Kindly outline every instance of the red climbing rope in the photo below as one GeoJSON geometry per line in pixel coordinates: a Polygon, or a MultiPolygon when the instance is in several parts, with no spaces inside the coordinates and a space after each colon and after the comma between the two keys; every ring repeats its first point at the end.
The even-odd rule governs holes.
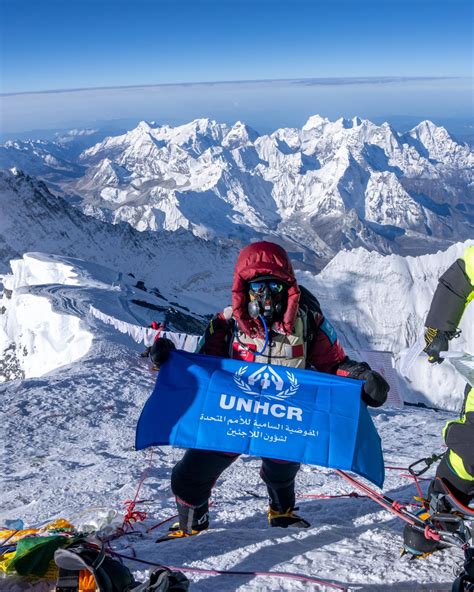
{"type": "Polygon", "coordinates": [[[136,490],[134,498],[124,501],[124,505],[126,506],[126,513],[125,513],[122,525],[119,529],[122,533],[126,532],[126,529],[134,530],[133,525],[135,523],[144,521],[147,517],[147,512],[134,509],[138,503],[143,503],[148,500],[137,500],[141,488],[144,482],[147,478],[152,467],[153,453],[152,449],[148,465],[144,471],[136,490]]]}

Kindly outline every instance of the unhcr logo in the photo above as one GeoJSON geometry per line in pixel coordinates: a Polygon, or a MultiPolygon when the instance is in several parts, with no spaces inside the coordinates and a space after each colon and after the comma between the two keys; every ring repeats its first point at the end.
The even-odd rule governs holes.
{"type": "Polygon", "coordinates": [[[285,400],[294,395],[299,390],[299,384],[294,374],[286,370],[286,375],[290,385],[288,388],[284,389],[285,383],[281,376],[274,368],[269,365],[265,365],[246,377],[245,376],[249,366],[242,366],[234,375],[234,381],[241,390],[247,395],[262,396],[271,399],[285,400]],[[254,390],[258,386],[262,389],[258,391],[254,390]]]}
{"type": "Polygon", "coordinates": [[[263,402],[253,399],[249,399],[232,395],[221,394],[219,402],[221,409],[228,410],[234,409],[241,412],[258,413],[265,415],[270,415],[279,418],[295,419],[302,422],[302,409],[285,404],[287,399],[296,393],[300,386],[294,374],[286,370],[286,376],[290,385],[285,389],[285,382],[279,373],[270,366],[266,365],[246,377],[248,366],[241,367],[234,375],[234,382],[247,396],[262,397],[278,402],[263,402]]]}

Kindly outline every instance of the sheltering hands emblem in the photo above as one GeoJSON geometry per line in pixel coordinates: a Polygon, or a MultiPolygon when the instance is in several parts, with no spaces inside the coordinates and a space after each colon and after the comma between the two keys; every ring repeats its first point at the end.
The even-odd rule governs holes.
{"type": "Polygon", "coordinates": [[[263,396],[270,399],[285,400],[294,395],[298,390],[300,386],[294,374],[286,370],[286,377],[290,384],[288,388],[284,389],[285,385],[285,381],[275,369],[266,364],[248,376],[245,376],[249,366],[241,366],[235,373],[233,378],[238,387],[247,395],[258,396],[263,396]],[[253,390],[259,386],[261,390],[253,390]]]}

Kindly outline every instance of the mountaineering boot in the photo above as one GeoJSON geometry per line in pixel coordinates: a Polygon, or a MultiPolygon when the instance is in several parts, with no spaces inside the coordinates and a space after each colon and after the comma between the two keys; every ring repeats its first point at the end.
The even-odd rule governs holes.
{"type": "MultiPolygon", "coordinates": [[[[410,524],[406,524],[403,533],[403,552],[412,556],[412,558],[425,557],[438,550],[445,548],[445,545],[438,541],[433,539],[429,539],[425,537],[425,532],[419,527],[421,529],[416,528],[410,524]]],[[[430,511],[424,508],[416,513],[417,517],[428,524],[431,518],[430,511]]]]}
{"type": "Polygon", "coordinates": [[[151,348],[152,347],[146,347],[146,348],[140,355],[140,357],[144,358],[148,358],[150,354],[151,348]]]}
{"type": "Polygon", "coordinates": [[[310,523],[294,512],[299,508],[290,508],[285,511],[275,510],[270,505],[268,512],[268,520],[271,527],[292,528],[306,528],[310,527],[310,523]]]}
{"type": "Polygon", "coordinates": [[[209,521],[208,502],[196,507],[188,504],[179,498],[176,498],[176,502],[178,511],[178,522],[173,525],[165,536],[159,538],[154,542],[161,542],[172,539],[190,537],[198,534],[209,527],[209,521]]]}
{"type": "MultiPolygon", "coordinates": [[[[268,483],[268,474],[269,470],[276,470],[273,464],[265,467],[266,470],[262,476],[267,485],[267,489],[269,498],[268,521],[271,527],[292,528],[308,528],[310,523],[294,512],[299,509],[295,505],[294,477],[299,466],[297,463],[288,463],[276,466],[281,472],[281,467],[289,469],[289,477],[286,482],[283,482],[283,486],[276,488],[268,483]]],[[[275,474],[274,476],[273,483],[275,482],[275,474]]]]}
{"type": "MultiPolygon", "coordinates": [[[[429,527],[438,532],[450,535],[466,542],[470,539],[470,532],[462,519],[472,514],[472,509],[465,505],[456,497],[443,480],[438,477],[429,485],[428,496],[429,502],[425,502],[425,506],[415,514],[429,527]]],[[[427,538],[421,525],[417,528],[408,524],[404,527],[404,551],[414,557],[423,557],[447,546],[441,541],[427,538]]]]}

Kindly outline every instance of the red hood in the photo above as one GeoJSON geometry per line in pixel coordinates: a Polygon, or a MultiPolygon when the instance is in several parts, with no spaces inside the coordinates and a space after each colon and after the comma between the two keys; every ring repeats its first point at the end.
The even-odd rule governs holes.
{"type": "Polygon", "coordinates": [[[242,330],[249,335],[262,334],[262,328],[260,323],[250,317],[248,310],[248,281],[260,276],[270,276],[284,281],[288,286],[288,304],[281,325],[281,330],[288,335],[293,331],[298,309],[300,291],[297,284],[291,262],[285,250],[278,245],[270,242],[262,241],[252,244],[242,249],[238,257],[234,273],[232,292],[232,306],[234,316],[242,330]]]}

